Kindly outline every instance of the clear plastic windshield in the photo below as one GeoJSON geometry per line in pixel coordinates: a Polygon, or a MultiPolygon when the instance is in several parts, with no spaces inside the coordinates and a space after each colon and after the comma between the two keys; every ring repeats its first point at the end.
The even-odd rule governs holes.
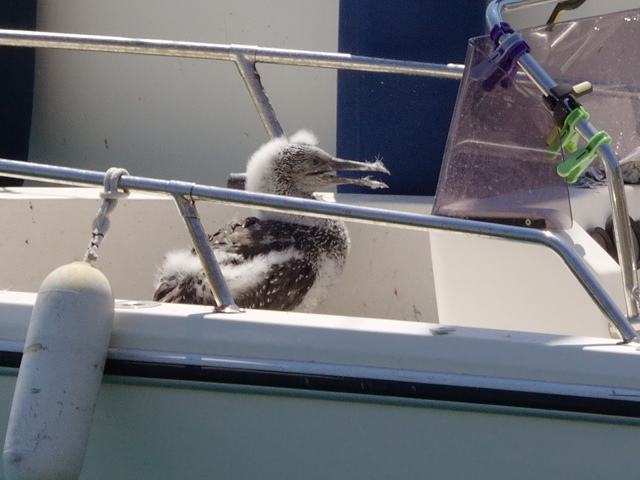
{"type": "Polygon", "coordinates": [[[541,92],[524,75],[517,75],[510,87],[504,88],[499,85],[489,92],[483,88],[484,72],[488,56],[493,50],[493,44],[487,36],[470,40],[465,73],[458,97],[439,181],[433,214],[539,228],[558,229],[569,228],[572,223],[567,184],[556,172],[556,167],[563,159],[561,154],[550,155],[547,149],[547,139],[555,127],[552,115],[543,102],[541,92]]]}
{"type": "MultiPolygon", "coordinates": [[[[498,85],[488,93],[482,87],[482,70],[494,46],[487,36],[471,40],[467,57],[467,66],[458,97],[434,205],[434,214],[554,229],[568,228],[572,224],[567,185],[556,173],[556,166],[564,160],[561,153],[554,157],[547,152],[547,140],[555,125],[551,113],[543,103],[542,94],[524,74],[517,74],[512,85],[507,90],[498,85]]],[[[640,9],[523,30],[520,34],[531,48],[531,54],[556,82],[574,85],[587,80],[593,85],[593,92],[579,99],[597,129],[606,131],[611,137],[614,150],[624,167],[624,159],[640,147],[640,9]]]]}

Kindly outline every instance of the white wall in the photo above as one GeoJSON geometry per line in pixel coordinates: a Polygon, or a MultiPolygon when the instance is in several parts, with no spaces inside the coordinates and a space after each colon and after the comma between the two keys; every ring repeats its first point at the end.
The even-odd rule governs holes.
{"type": "MultiPolygon", "coordinates": [[[[103,171],[112,166],[126,167],[134,175],[170,178],[224,186],[229,173],[243,171],[248,156],[268,138],[234,64],[229,62],[39,49],[37,56],[35,97],[30,152],[30,161],[88,168],[103,171]]],[[[284,0],[146,0],[114,1],[58,0],[38,4],[38,30],[67,33],[78,33],[229,44],[233,43],[308,50],[337,51],[338,33],[338,1],[284,0]]],[[[292,133],[302,126],[317,132],[324,149],[335,151],[336,99],[336,74],[335,70],[258,65],[263,81],[285,132],[292,133]]]]}

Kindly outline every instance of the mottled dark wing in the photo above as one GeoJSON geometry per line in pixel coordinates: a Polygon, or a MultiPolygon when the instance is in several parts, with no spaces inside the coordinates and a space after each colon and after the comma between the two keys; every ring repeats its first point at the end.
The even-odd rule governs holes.
{"type": "MultiPolygon", "coordinates": [[[[230,223],[208,238],[214,250],[231,254],[227,256],[218,255],[223,271],[262,255],[266,255],[271,252],[292,249],[300,252],[303,244],[308,243],[307,227],[273,220],[259,220],[253,216],[244,220],[230,223]]],[[[234,300],[241,308],[254,308],[280,310],[292,310],[300,304],[316,280],[317,273],[314,263],[314,255],[306,255],[302,254],[272,264],[261,282],[241,292],[234,292],[234,300]]],[[[214,304],[214,299],[202,271],[195,275],[168,275],[164,276],[153,298],[158,301],[180,303],[205,304],[214,304]]]]}
{"type": "Polygon", "coordinates": [[[235,298],[237,305],[243,308],[252,308],[276,310],[292,310],[300,304],[316,280],[316,272],[311,262],[302,258],[298,258],[274,265],[270,270],[265,280],[254,288],[244,291],[235,298]]]}
{"type": "MultiPolygon", "coordinates": [[[[291,310],[297,307],[302,301],[315,281],[316,275],[311,263],[302,259],[295,259],[275,265],[271,268],[263,282],[252,288],[236,294],[234,300],[240,308],[249,308],[279,310],[291,310]]],[[[188,276],[168,275],[162,278],[161,282],[154,295],[154,301],[170,303],[180,303],[206,305],[215,305],[213,296],[203,272],[195,276],[188,276]]]]}
{"type": "Polygon", "coordinates": [[[246,259],[272,251],[281,251],[292,247],[299,248],[301,233],[296,234],[293,229],[301,227],[284,222],[265,220],[260,220],[254,217],[250,217],[240,221],[231,223],[209,237],[212,247],[216,250],[237,254],[246,259]]]}
{"type": "MultiPolygon", "coordinates": [[[[276,251],[282,251],[293,248],[299,249],[306,235],[304,226],[271,220],[261,220],[251,217],[238,222],[233,222],[209,237],[214,249],[237,255],[236,262],[245,261],[276,251]]],[[[299,257],[275,264],[270,269],[262,282],[249,289],[236,294],[234,299],[239,307],[280,310],[292,310],[300,304],[316,279],[316,271],[310,258],[299,257]]]]}

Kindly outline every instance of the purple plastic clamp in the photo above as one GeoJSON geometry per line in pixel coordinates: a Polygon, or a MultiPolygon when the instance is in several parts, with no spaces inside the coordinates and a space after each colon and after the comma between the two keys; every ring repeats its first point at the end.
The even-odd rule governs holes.
{"type": "Polygon", "coordinates": [[[489,36],[494,43],[495,49],[491,55],[483,62],[484,80],[482,86],[485,91],[492,91],[498,83],[504,88],[508,88],[511,84],[517,72],[517,61],[524,54],[530,52],[530,47],[506,22],[502,22],[493,27],[489,36]],[[500,39],[505,35],[508,35],[505,40],[500,43],[500,39]]]}
{"type": "Polygon", "coordinates": [[[506,22],[501,22],[493,26],[489,35],[496,49],[500,46],[500,38],[505,34],[511,34],[515,33],[512,27],[506,22]]]}

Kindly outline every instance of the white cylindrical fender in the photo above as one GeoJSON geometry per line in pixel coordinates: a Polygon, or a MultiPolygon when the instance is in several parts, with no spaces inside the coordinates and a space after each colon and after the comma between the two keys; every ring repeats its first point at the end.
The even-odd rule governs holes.
{"type": "Polygon", "coordinates": [[[82,467],[95,405],[106,359],[114,314],[114,301],[111,288],[105,276],[87,263],[76,262],[57,268],[45,278],[38,293],[29,326],[13,399],[3,453],[4,476],[9,480],[62,479],[77,479],[82,467]]]}

